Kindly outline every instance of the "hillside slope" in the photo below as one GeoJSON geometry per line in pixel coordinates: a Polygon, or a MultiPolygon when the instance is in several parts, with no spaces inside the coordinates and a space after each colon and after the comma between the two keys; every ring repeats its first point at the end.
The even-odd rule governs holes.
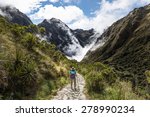
{"type": "MultiPolygon", "coordinates": [[[[5,18],[0,16],[0,99],[49,99],[58,91],[56,90],[60,88],[63,86],[68,83],[67,76],[67,70],[69,65],[69,61],[67,59],[61,52],[56,49],[55,45],[50,44],[45,41],[42,41],[33,34],[30,32],[31,28],[31,27],[16,25],[18,24],[12,24],[8,22],[5,18]]],[[[40,28],[36,26],[37,30],[40,30],[40,28]]]]}
{"type": "Polygon", "coordinates": [[[120,20],[116,22],[111,26],[103,33],[99,39],[100,40],[102,39],[106,41],[105,44],[94,51],[90,51],[87,55],[83,62],[87,62],[91,63],[100,61],[104,63],[108,64],[114,67],[119,73],[120,71],[121,79],[125,80],[129,80],[133,83],[133,88],[141,87],[143,88],[148,85],[148,83],[146,77],[145,72],[148,72],[150,69],[150,5],[136,9],[128,14],[127,16],[120,20]]]}
{"type": "Polygon", "coordinates": [[[0,4],[0,15],[6,18],[8,18],[6,19],[13,23],[16,23],[20,25],[27,26],[33,24],[31,20],[27,17],[28,16],[18,10],[17,8],[9,6],[1,6],[0,4]]]}
{"type": "MultiPolygon", "coordinates": [[[[137,69],[132,69],[133,71],[138,69],[141,70],[142,70],[141,67],[145,67],[145,70],[148,70],[150,68],[149,64],[150,56],[150,12],[150,6],[146,6],[148,7],[137,9],[136,9],[132,12],[126,17],[120,20],[115,23],[110,27],[104,33],[100,38],[104,38],[107,40],[108,40],[104,45],[104,46],[99,48],[95,51],[89,53],[88,58],[91,61],[102,61],[106,63],[115,64],[117,64],[123,67],[127,68],[131,66],[132,67],[137,69]]],[[[145,72],[144,71],[140,71],[143,72],[145,72]]]]}

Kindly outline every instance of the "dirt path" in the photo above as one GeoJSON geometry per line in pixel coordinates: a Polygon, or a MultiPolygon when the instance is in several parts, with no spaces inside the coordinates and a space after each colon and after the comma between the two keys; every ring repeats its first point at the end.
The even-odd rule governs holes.
{"type": "Polygon", "coordinates": [[[78,74],[77,77],[77,90],[75,91],[70,88],[70,84],[69,84],[66,86],[61,90],[57,92],[57,95],[52,99],[55,100],[86,100],[86,97],[84,93],[85,80],[84,79],[81,75],[78,74]]]}

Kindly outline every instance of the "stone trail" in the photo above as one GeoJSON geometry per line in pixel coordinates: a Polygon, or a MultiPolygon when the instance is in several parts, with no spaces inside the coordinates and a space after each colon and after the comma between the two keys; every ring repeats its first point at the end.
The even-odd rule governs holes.
{"type": "Polygon", "coordinates": [[[76,91],[71,89],[70,86],[70,84],[69,84],[59,91],[58,91],[56,96],[54,96],[53,100],[86,100],[86,97],[84,93],[85,81],[83,77],[79,74],[78,74],[76,79],[77,81],[77,90],[76,91]]]}

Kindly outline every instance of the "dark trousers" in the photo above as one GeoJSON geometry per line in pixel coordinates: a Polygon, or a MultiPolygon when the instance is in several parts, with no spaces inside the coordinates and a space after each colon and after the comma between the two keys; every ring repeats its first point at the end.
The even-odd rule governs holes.
{"type": "Polygon", "coordinates": [[[71,87],[72,89],[74,84],[74,90],[76,87],[76,78],[71,78],[71,87]]]}

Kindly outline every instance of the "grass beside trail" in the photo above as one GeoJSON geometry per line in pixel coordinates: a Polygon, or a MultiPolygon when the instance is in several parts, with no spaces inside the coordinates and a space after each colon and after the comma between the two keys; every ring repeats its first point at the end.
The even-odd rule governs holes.
{"type": "MultiPolygon", "coordinates": [[[[89,64],[81,64],[82,67],[80,69],[81,74],[85,77],[86,82],[86,86],[87,94],[89,98],[89,99],[112,100],[123,100],[146,99],[147,95],[148,95],[146,87],[145,90],[140,90],[142,91],[146,91],[142,93],[145,95],[139,95],[137,91],[133,90],[134,89],[132,83],[128,80],[123,80],[121,79],[119,74],[115,69],[103,64],[99,62],[95,62],[97,63],[89,64]]],[[[146,73],[149,74],[149,73],[150,72],[146,73]]]]}

